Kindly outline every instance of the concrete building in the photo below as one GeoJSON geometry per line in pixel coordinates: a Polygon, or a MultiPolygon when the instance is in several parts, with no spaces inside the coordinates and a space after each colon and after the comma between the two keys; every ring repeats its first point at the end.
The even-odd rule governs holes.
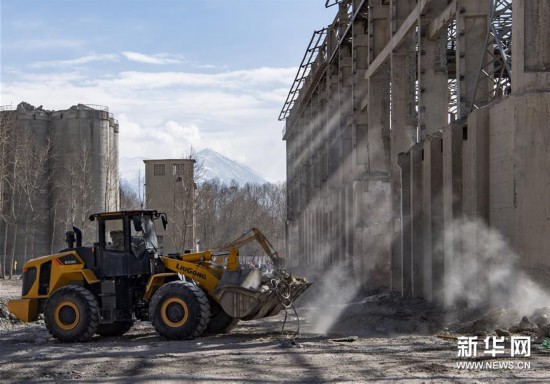
{"type": "Polygon", "coordinates": [[[163,254],[182,252],[194,248],[194,195],[196,187],[194,180],[194,169],[195,159],[163,159],[161,160],[144,160],[145,166],[145,206],[150,209],[155,209],[168,215],[168,225],[166,231],[158,224],[157,230],[159,245],[163,254]]]}
{"type": "Polygon", "coordinates": [[[550,281],[550,75],[550,2],[543,0],[459,0],[328,0],[325,6],[338,10],[333,24],[314,33],[279,119],[286,121],[283,137],[287,146],[288,217],[287,224],[288,255],[297,264],[315,264],[323,268],[336,264],[346,267],[364,287],[389,287],[400,294],[426,298],[447,306],[453,303],[456,275],[469,277],[463,289],[466,300],[483,294],[483,280],[499,263],[498,256],[485,264],[489,236],[494,236],[510,246],[512,268],[527,274],[543,286],[550,281]]]}
{"type": "Polygon", "coordinates": [[[0,255],[8,254],[8,261],[13,253],[19,265],[19,272],[25,259],[55,252],[64,247],[65,233],[75,225],[83,230],[83,241],[91,244],[96,238],[94,226],[89,223],[88,216],[92,213],[119,209],[118,132],[118,123],[108,111],[107,107],[79,104],[66,110],[50,111],[22,102],[14,109],[4,106],[1,111],[0,172],[0,255]]]}

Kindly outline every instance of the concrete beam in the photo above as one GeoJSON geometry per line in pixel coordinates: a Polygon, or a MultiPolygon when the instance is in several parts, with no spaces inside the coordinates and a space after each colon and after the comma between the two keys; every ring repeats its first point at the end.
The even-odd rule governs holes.
{"type": "Polygon", "coordinates": [[[457,0],[452,0],[444,11],[438,16],[433,19],[429,26],[429,40],[437,40],[441,31],[447,27],[450,22],[454,19],[457,11],[457,0]]]}
{"type": "Polygon", "coordinates": [[[410,13],[396,33],[394,34],[386,45],[370,64],[365,74],[365,78],[370,78],[389,57],[393,50],[398,47],[406,36],[416,25],[421,14],[425,12],[430,1],[431,0],[420,0],[416,7],[410,13]]]}

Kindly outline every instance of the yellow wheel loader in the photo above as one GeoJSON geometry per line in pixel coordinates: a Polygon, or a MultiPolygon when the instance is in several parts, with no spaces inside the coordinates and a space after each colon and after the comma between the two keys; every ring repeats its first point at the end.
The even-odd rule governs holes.
{"type": "Polygon", "coordinates": [[[67,248],[58,253],[30,260],[24,265],[22,299],[8,301],[8,310],[25,323],[35,321],[42,312],[46,326],[51,335],[62,342],[81,342],[89,340],[95,333],[104,336],[118,336],[128,331],[136,320],[150,320],[157,332],[167,339],[192,339],[204,333],[224,333],[229,331],[241,320],[251,320],[275,315],[288,306],[311,285],[305,279],[295,277],[284,270],[277,253],[259,230],[254,228],[230,244],[201,252],[180,254],[160,255],[155,229],[157,219],[166,229],[167,215],[151,209],[93,214],[89,220],[97,222],[98,241],[91,246],[82,246],[82,232],[75,227],[66,234],[67,248]],[[240,264],[238,248],[252,241],[258,241],[276,268],[270,273],[240,264]]]}

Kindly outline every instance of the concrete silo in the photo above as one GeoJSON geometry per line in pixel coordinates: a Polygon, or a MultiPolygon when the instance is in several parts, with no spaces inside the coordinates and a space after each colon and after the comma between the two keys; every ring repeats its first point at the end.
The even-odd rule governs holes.
{"type": "Polygon", "coordinates": [[[88,217],[92,213],[118,209],[118,191],[118,126],[108,112],[107,107],[78,104],[67,110],[52,112],[50,134],[53,146],[52,169],[53,180],[52,187],[52,201],[54,233],[54,239],[63,239],[63,233],[70,228],[73,224],[78,226],[84,231],[84,241],[93,241],[95,234],[89,224],[88,217]]]}
{"type": "Polygon", "coordinates": [[[107,107],[78,104],[66,110],[48,111],[33,106],[27,103],[20,103],[16,110],[4,107],[1,112],[3,136],[9,138],[0,143],[1,167],[4,182],[0,184],[0,260],[5,260],[8,269],[13,255],[21,267],[25,259],[57,251],[64,247],[64,232],[76,225],[83,230],[85,243],[95,240],[95,231],[89,227],[87,218],[91,213],[119,209],[118,132],[118,123],[108,111],[107,107]]]}

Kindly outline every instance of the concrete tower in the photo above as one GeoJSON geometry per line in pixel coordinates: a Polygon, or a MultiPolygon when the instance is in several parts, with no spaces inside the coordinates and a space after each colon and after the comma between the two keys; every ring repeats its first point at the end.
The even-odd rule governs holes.
{"type": "Polygon", "coordinates": [[[118,124],[106,107],[77,104],[68,110],[50,111],[21,102],[15,111],[5,108],[1,111],[3,140],[0,144],[0,166],[2,174],[0,208],[2,214],[0,218],[0,256],[6,255],[8,269],[13,255],[21,268],[24,260],[56,251],[63,247],[65,231],[75,225],[83,229],[85,243],[94,241],[96,234],[89,226],[87,218],[91,213],[119,209],[118,124]]]}
{"type": "Polygon", "coordinates": [[[169,221],[166,232],[161,228],[157,228],[161,250],[165,254],[176,252],[182,252],[187,249],[192,249],[194,245],[194,194],[195,190],[194,175],[194,169],[195,159],[164,159],[162,160],[145,160],[146,207],[167,213],[169,221]]]}

